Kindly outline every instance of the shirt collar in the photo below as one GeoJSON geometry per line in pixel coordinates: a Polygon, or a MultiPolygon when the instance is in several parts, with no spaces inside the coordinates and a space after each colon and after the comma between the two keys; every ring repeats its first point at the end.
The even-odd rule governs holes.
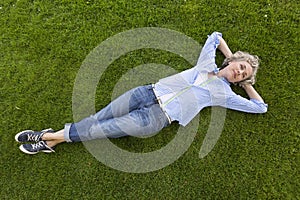
{"type": "MultiPolygon", "coordinates": [[[[215,68],[213,71],[216,76],[219,72],[221,70],[219,69],[221,68],[215,68]]],[[[230,83],[226,78],[222,77],[220,79],[222,80],[229,85],[230,85],[230,83]]]]}
{"type": "Polygon", "coordinates": [[[222,77],[220,79],[224,81],[226,84],[230,85],[230,83],[226,78],[222,77]]]}

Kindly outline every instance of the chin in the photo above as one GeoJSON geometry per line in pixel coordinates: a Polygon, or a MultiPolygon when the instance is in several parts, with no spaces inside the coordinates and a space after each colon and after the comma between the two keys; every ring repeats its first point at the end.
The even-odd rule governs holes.
{"type": "Polygon", "coordinates": [[[227,78],[226,78],[228,82],[232,83],[236,82],[232,80],[233,79],[227,78]]]}

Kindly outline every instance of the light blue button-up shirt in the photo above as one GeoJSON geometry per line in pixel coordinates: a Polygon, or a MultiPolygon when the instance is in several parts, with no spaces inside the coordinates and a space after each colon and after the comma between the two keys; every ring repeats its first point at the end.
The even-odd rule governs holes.
{"type": "Polygon", "coordinates": [[[171,76],[159,80],[154,86],[154,91],[157,97],[160,99],[162,108],[168,114],[172,121],[177,121],[184,126],[188,124],[204,107],[211,106],[219,106],[240,111],[252,113],[263,113],[267,111],[267,105],[263,102],[253,99],[249,100],[233,92],[228,81],[224,78],[219,78],[215,76],[208,78],[208,73],[217,69],[217,66],[215,62],[216,50],[220,42],[219,38],[222,37],[222,33],[214,32],[208,38],[204,46],[203,47],[196,65],[192,68],[171,76]]]}

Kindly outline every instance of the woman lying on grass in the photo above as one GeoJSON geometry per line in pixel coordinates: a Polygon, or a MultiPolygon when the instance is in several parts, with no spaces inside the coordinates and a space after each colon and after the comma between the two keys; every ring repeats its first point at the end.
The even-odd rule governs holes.
{"type": "Polygon", "coordinates": [[[160,80],[155,84],[137,87],[123,94],[93,116],[88,117],[77,123],[66,124],[64,128],[56,132],[51,129],[47,129],[40,132],[36,132],[31,130],[22,131],[15,136],[16,141],[28,143],[20,146],[21,151],[28,154],[35,154],[39,152],[52,153],[56,145],[63,142],[77,142],[105,138],[116,138],[130,135],[133,136],[143,136],[152,134],[157,132],[175,121],[184,126],[188,124],[204,107],[211,106],[220,106],[240,111],[251,113],[265,113],[267,110],[267,105],[253,87],[255,80],[255,76],[259,65],[258,61],[258,57],[239,51],[233,54],[222,37],[221,33],[213,32],[208,38],[202,50],[196,66],[192,68],[160,80]],[[249,100],[236,94],[231,90],[230,83],[237,84],[241,86],[246,92],[250,99],[249,100]],[[221,68],[217,68],[215,61],[217,47],[226,57],[221,68]]]}

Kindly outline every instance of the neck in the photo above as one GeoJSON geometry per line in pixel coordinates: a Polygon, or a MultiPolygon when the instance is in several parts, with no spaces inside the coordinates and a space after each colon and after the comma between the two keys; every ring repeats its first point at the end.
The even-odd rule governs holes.
{"type": "Polygon", "coordinates": [[[227,82],[230,83],[227,78],[226,75],[226,71],[223,69],[222,69],[216,74],[214,75],[218,77],[218,78],[222,78],[226,79],[227,82]]]}
{"type": "Polygon", "coordinates": [[[220,78],[222,77],[226,78],[224,72],[224,70],[221,70],[215,75],[220,78]]]}

